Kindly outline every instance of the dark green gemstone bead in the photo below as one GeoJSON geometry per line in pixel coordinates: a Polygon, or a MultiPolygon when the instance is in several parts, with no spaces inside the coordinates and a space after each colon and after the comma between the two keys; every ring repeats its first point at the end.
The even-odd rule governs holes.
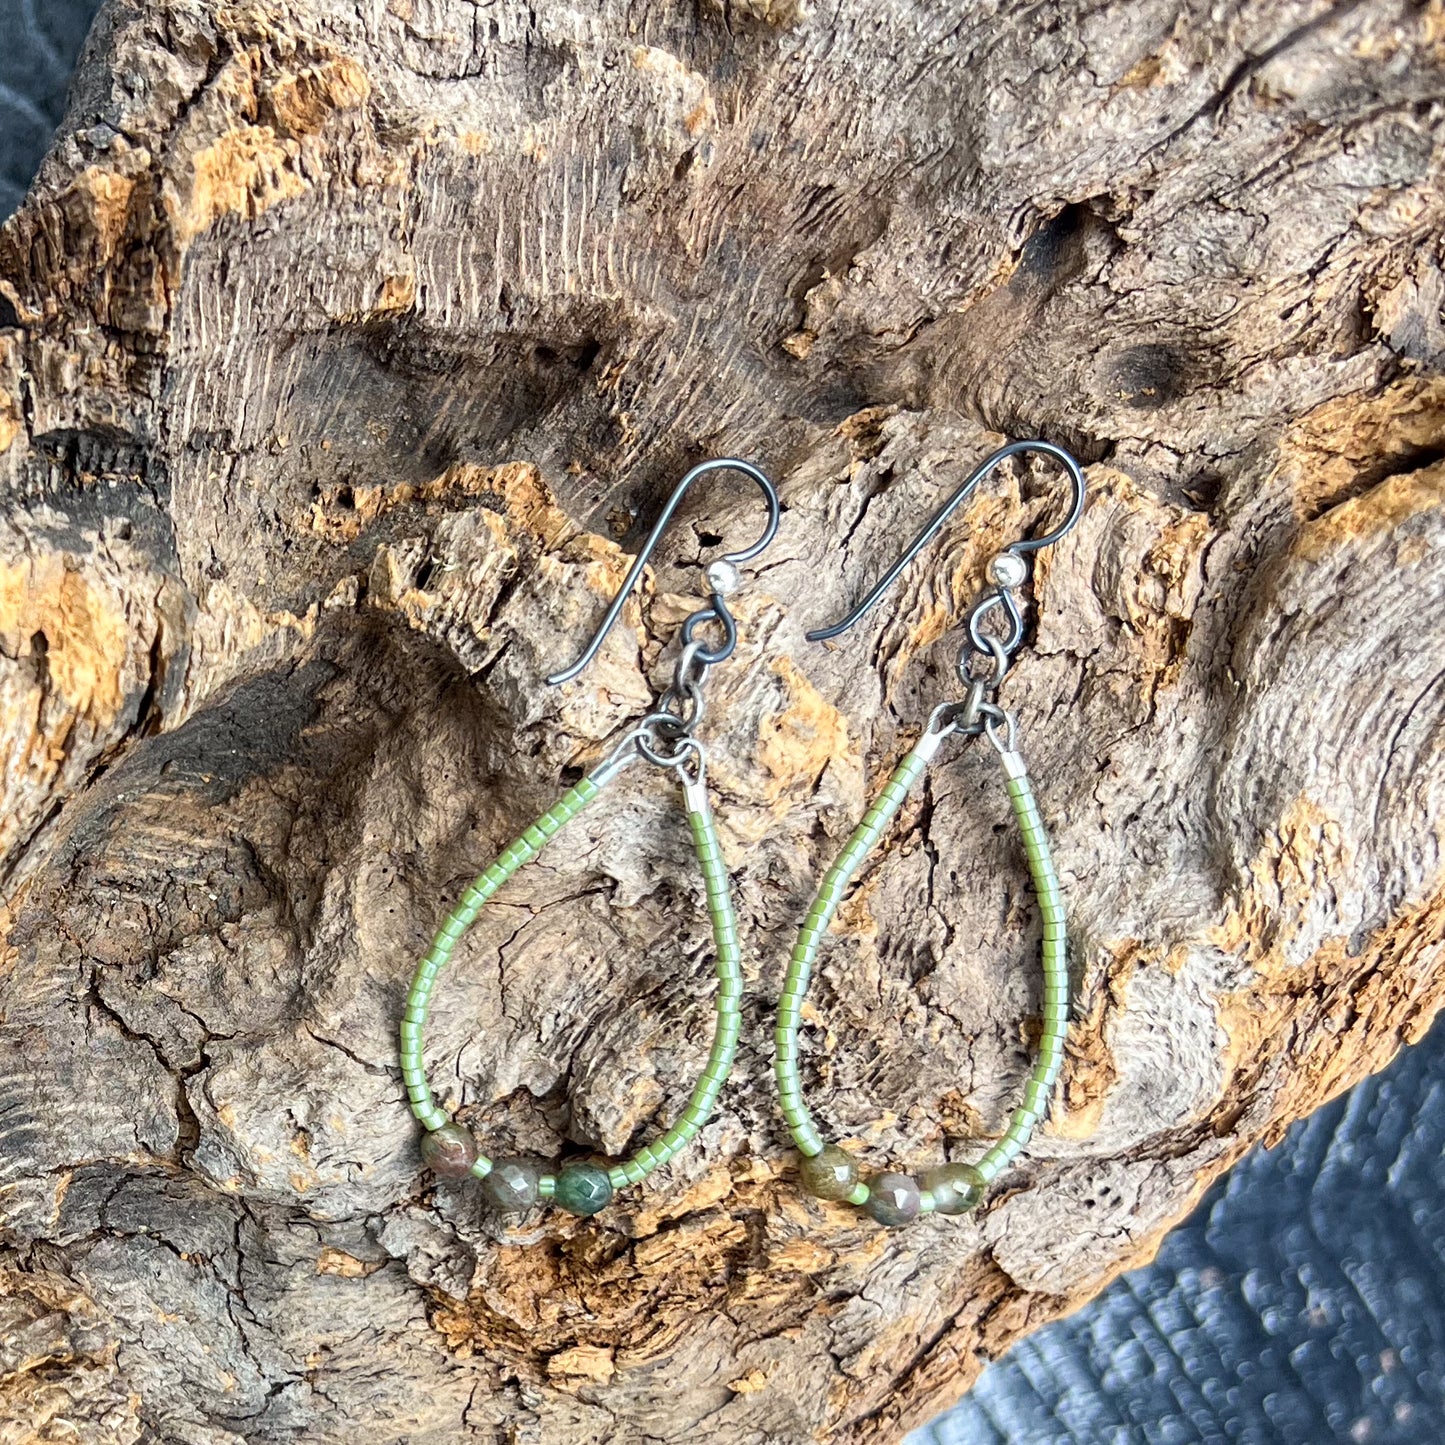
{"type": "Polygon", "coordinates": [[[987,1187],[986,1181],[974,1166],[963,1163],[948,1163],[928,1170],[920,1178],[921,1187],[933,1193],[935,1212],[948,1215],[961,1215],[969,1212],[979,1204],[987,1187]]]}
{"type": "Polygon", "coordinates": [[[807,1192],[820,1199],[838,1201],[846,1199],[856,1186],[859,1179],[859,1169],[855,1160],[837,1145],[826,1145],[818,1154],[803,1158],[800,1168],[801,1183],[807,1192]]]}
{"type": "Polygon", "coordinates": [[[482,1195],[494,1209],[504,1213],[524,1212],[539,1202],[539,1181],[543,1171],[534,1161],[520,1158],[496,1160],[492,1170],[482,1182],[482,1195]]]}
{"type": "Polygon", "coordinates": [[[560,1207],[575,1214],[589,1217],[610,1204],[614,1191],[607,1170],[596,1165],[582,1163],[567,1165],[561,1168],[557,1176],[553,1202],[560,1207]]]}
{"type": "Polygon", "coordinates": [[[424,1164],[439,1176],[453,1178],[467,1176],[477,1157],[477,1149],[470,1131],[460,1124],[449,1122],[423,1136],[420,1146],[420,1151],[424,1164]]]}
{"type": "Polygon", "coordinates": [[[904,1224],[916,1218],[920,1211],[921,1197],[918,1184],[909,1176],[892,1172],[884,1172],[869,1180],[869,1197],[863,1208],[880,1224],[894,1226],[904,1224]]]}

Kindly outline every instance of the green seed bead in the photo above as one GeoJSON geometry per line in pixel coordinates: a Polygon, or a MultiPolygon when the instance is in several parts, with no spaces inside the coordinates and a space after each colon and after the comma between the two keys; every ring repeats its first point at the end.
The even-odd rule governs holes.
{"type": "Polygon", "coordinates": [[[537,1204],[540,1197],[540,1181],[544,1170],[537,1162],[523,1158],[498,1159],[482,1184],[481,1191],[486,1202],[499,1212],[506,1213],[524,1212],[537,1204]]]}
{"type": "Polygon", "coordinates": [[[807,1192],[820,1199],[835,1201],[847,1200],[859,1180],[859,1169],[855,1160],[838,1146],[829,1144],[821,1152],[802,1159],[800,1167],[801,1182],[807,1192]]]}
{"type": "Polygon", "coordinates": [[[907,1223],[918,1216],[921,1206],[921,1194],[918,1184],[909,1176],[892,1172],[884,1172],[869,1180],[869,1196],[864,1208],[873,1219],[886,1226],[895,1226],[907,1223]]]}
{"type": "Polygon", "coordinates": [[[974,1166],[963,1163],[949,1163],[927,1170],[920,1178],[921,1187],[933,1194],[935,1212],[950,1215],[960,1215],[970,1212],[980,1203],[986,1188],[986,1181],[974,1166]]]}
{"type": "Polygon", "coordinates": [[[560,827],[599,794],[599,784],[586,777],[565,793],[554,807],[500,854],[464,891],[461,902],[446,915],[435,938],[418,965],[407,993],[400,1051],[403,1077],[414,1114],[426,1129],[439,1132],[450,1121],[437,1106],[425,1077],[420,1036],[439,974],[454,953],[457,944],[484,904],[521,864],[533,858],[560,827]]]}
{"type": "Polygon", "coordinates": [[[588,1216],[595,1214],[611,1202],[614,1190],[608,1171],[596,1165],[583,1163],[564,1165],[558,1173],[553,1202],[574,1214],[588,1216]]]}
{"type": "Polygon", "coordinates": [[[740,950],[728,876],[709,808],[704,801],[696,811],[689,811],[688,820],[703,881],[707,909],[711,920],[718,984],[714,1004],[716,1015],[712,1045],[705,1065],[678,1119],[661,1137],[644,1146],[631,1159],[609,1171],[613,1187],[637,1181],[675,1156],[694,1136],[714,1108],[735,1056],[741,1030],[740,1001],[744,992],[740,950]]]}
{"type": "MultiPolygon", "coordinates": [[[[774,1070],[784,1117],[796,1144],[805,1154],[816,1155],[824,1146],[802,1100],[798,1076],[796,1033],[815,958],[854,873],[875,846],[926,765],[926,760],[911,753],[900,764],[823,879],[816,896],[805,917],[791,953],[788,970],[777,1004],[774,1070]]],[[[848,1197],[856,1204],[867,1198],[867,1187],[859,1182],[848,1197]]]]}
{"type": "Polygon", "coordinates": [[[477,1147],[469,1130],[454,1122],[448,1122],[424,1135],[420,1145],[420,1151],[424,1164],[440,1177],[457,1178],[468,1175],[477,1156],[477,1147]]]}

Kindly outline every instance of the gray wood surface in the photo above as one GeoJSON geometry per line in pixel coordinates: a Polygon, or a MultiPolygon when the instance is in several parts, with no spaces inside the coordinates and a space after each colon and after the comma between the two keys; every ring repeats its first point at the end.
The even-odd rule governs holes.
{"type": "MultiPolygon", "coordinates": [[[[104,11],[37,190],[0,233],[0,692],[7,941],[0,987],[6,1440],[341,1441],[887,1440],[958,1393],[986,1357],[1144,1258],[1220,1169],[1423,1032],[1439,1002],[1442,611],[1441,87],[1445,18],[1411,4],[1043,7],[503,5],[171,2],[104,11]],[[596,1220],[499,1226],[461,1189],[422,1176],[395,1065],[394,1026],[411,968],[448,900],[649,702],[715,539],[752,535],[757,504],[720,485],[685,514],[641,606],[584,680],[559,693],[541,682],[584,639],[650,511],[690,460],[723,450],[754,457],[778,476],[789,511],[737,604],[744,640],[713,681],[710,770],[747,946],[747,1027],[737,1076],[700,1145],[596,1220]],[[863,590],[914,523],[1003,434],[1044,434],[1090,462],[1091,508],[1039,569],[1030,643],[1008,683],[1069,897],[1078,1001],[1061,1101],[1020,1168],[977,1217],[894,1232],[799,1198],[766,1071],[771,1003],[812,885],[951,678],[955,617],[999,544],[1047,520],[1057,489],[1029,474],[981,496],[861,632],[828,649],[801,638],[863,590]]],[[[430,1044],[437,1080],[493,1150],[622,1149],[678,1106],[704,1054],[710,966],[698,884],[667,779],[631,775],[483,918],[446,981],[430,1044]]],[[[975,748],[942,763],[847,906],[820,971],[804,1074],[824,1122],[871,1163],[920,1167],[1001,1129],[1037,1035],[1037,928],[995,761],[975,748]]]]}

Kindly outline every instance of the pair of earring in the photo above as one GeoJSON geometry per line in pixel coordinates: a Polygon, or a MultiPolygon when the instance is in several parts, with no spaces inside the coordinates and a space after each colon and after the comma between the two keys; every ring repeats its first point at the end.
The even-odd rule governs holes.
{"type": "MultiPolygon", "coordinates": [[[[706,753],[694,731],[703,715],[707,670],[731,657],[739,634],[726,600],[739,584],[738,565],[756,557],[772,542],[781,516],[777,492],[767,475],[748,462],[723,457],[693,467],[674,490],[590,642],[574,665],[546,679],[555,686],[575,678],[597,654],[689,486],[711,471],[741,472],[761,489],[767,508],[767,524],[752,545],[716,560],[706,570],[708,602],[683,621],[681,648],[670,685],[604,761],[565,793],[468,886],[415,971],[400,1027],[400,1062],[412,1111],[423,1127],[422,1159],[438,1176],[478,1178],[487,1201],[502,1212],[521,1212],[547,1201],[577,1215],[592,1215],[686,1147],[710,1116],[733,1063],[740,1035],[743,981],[736,919],[705,783],[706,753]],[[617,1164],[570,1161],[553,1170],[526,1158],[491,1160],[479,1152],[470,1130],[450,1118],[433,1097],[423,1063],[423,1034],[436,982],[460,939],[494,893],[627,767],[640,759],[677,775],[704,887],[716,955],[715,1027],[707,1062],[683,1111],[666,1131],[617,1164]]],[[[1020,440],[986,457],[944,503],[865,598],[841,622],[807,633],[810,642],[840,637],[873,607],[913,559],[986,478],[1010,457],[1040,453],[1060,466],[1072,485],[1071,505],[1063,523],[1041,538],[1014,542],[991,559],[988,586],[969,611],[958,671],[965,696],[935,708],[919,741],[900,763],[824,878],[799,931],[778,1004],[773,1069],[783,1116],[802,1157],[802,1186],[818,1198],[853,1203],[884,1225],[899,1225],[925,1213],[961,1214],[970,1210],[1022,1149],[1045,1112],[1062,1064],[1069,1000],[1064,909],[1048,841],[1016,739],[1016,719],[998,703],[997,692],[1026,631],[1015,592],[1029,580],[1029,557],[1066,536],[1082,515],[1086,485],[1079,463],[1060,446],[1020,440]],[[1043,922],[1043,1029],[1037,1060],[1004,1134],[974,1164],[946,1163],[915,1178],[888,1170],[864,1180],[853,1156],[823,1139],[804,1101],[798,1061],[801,1011],[816,954],[849,883],[948,737],[985,737],[999,755],[1043,922]]]]}

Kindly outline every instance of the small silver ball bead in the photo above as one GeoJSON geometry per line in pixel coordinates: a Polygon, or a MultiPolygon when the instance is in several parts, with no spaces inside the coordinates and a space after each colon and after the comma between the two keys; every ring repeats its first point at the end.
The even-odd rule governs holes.
{"type": "Polygon", "coordinates": [[[1020,586],[1026,581],[1028,572],[1027,565],[1023,558],[1014,553],[1005,551],[995,556],[990,562],[988,568],[989,577],[996,585],[1006,588],[1015,588],[1020,586]]]}
{"type": "Polygon", "coordinates": [[[723,558],[710,563],[705,570],[705,577],[709,588],[712,593],[725,596],[736,591],[740,584],[740,575],[736,566],[723,558]]]}

